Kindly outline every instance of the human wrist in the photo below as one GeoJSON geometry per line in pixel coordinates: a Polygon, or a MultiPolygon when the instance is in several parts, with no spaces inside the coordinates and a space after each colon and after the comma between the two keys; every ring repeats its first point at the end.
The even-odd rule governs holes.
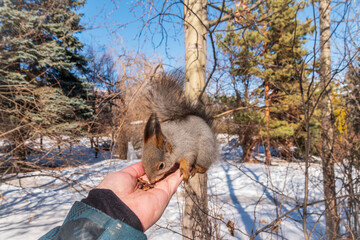
{"type": "Polygon", "coordinates": [[[118,219],[127,224],[140,231],[144,231],[142,224],[138,217],[119,197],[117,197],[113,191],[109,189],[94,189],[89,192],[88,197],[80,201],[103,212],[113,218],[118,219]]]}

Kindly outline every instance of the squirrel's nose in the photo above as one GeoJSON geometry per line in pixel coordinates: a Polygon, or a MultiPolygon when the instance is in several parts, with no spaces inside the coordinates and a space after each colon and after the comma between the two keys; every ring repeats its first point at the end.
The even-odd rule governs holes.
{"type": "Polygon", "coordinates": [[[153,184],[157,181],[155,179],[149,179],[150,184],[153,184]]]}

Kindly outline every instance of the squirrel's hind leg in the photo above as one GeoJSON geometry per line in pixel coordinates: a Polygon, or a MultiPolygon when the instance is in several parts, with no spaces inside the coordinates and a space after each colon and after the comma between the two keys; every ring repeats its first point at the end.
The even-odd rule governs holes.
{"type": "Polygon", "coordinates": [[[200,166],[196,164],[195,163],[191,171],[191,176],[193,177],[196,173],[200,173],[202,174],[206,172],[207,170],[207,169],[200,166]]]}
{"type": "Polygon", "coordinates": [[[180,166],[179,167],[181,172],[183,176],[184,181],[187,183],[189,178],[194,176],[196,173],[200,173],[202,174],[206,172],[207,170],[207,169],[200,166],[196,164],[195,163],[192,167],[190,163],[190,162],[187,158],[183,158],[180,162],[180,166]]]}

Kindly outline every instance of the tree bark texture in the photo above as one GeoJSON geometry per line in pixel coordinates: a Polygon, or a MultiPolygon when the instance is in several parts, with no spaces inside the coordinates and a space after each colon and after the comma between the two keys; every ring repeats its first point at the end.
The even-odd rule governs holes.
{"type": "Polygon", "coordinates": [[[201,239],[199,240],[207,239],[211,239],[210,223],[208,218],[207,189],[207,173],[203,174],[196,174],[194,177],[190,178],[188,184],[185,184],[185,207],[183,225],[182,229],[183,239],[201,239]]]}
{"type": "Polygon", "coordinates": [[[271,162],[270,142],[270,108],[269,89],[269,81],[267,80],[266,79],[264,83],[265,91],[265,112],[266,128],[266,132],[265,149],[266,165],[269,166],[271,162]]]}
{"type": "Polygon", "coordinates": [[[321,151],[321,155],[323,171],[323,177],[324,195],[326,199],[325,204],[326,232],[328,240],[336,239],[338,232],[338,224],[336,199],[335,182],[334,162],[333,153],[334,127],[332,105],[332,98],[331,87],[329,83],[331,80],[331,63],[330,40],[331,36],[330,23],[330,18],[331,8],[330,6],[331,0],[320,0],[319,4],[320,26],[320,44],[321,48],[320,61],[320,78],[323,95],[321,102],[322,126],[322,133],[321,137],[322,141],[321,151]]]}
{"type": "Polygon", "coordinates": [[[185,91],[188,96],[195,100],[200,93],[205,85],[206,73],[207,48],[206,50],[207,36],[207,29],[204,25],[207,23],[207,19],[206,0],[188,0],[184,2],[184,18],[185,54],[185,75],[186,79],[185,86],[185,91]]]}
{"type": "MultiPolygon", "coordinates": [[[[187,96],[196,101],[199,95],[205,86],[206,72],[206,45],[207,29],[205,26],[207,23],[207,9],[206,0],[186,0],[184,3],[184,14],[185,58],[185,76],[186,80],[185,85],[185,92],[187,96]]],[[[189,180],[188,184],[185,184],[185,204],[184,217],[182,231],[185,239],[210,239],[210,226],[208,217],[207,190],[207,175],[206,174],[197,174],[189,180]]]]}
{"type": "MultiPolygon", "coordinates": [[[[128,152],[128,147],[129,137],[127,131],[124,127],[122,127],[119,131],[117,141],[118,146],[117,147],[119,158],[119,159],[126,160],[127,160],[128,152]]],[[[123,126],[130,126],[124,124],[123,126]]]]}

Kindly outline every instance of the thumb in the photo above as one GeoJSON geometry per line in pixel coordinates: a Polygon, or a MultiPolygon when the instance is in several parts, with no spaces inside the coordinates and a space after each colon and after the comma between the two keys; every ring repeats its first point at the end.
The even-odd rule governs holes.
{"type": "Polygon", "coordinates": [[[183,176],[180,174],[180,170],[178,169],[173,173],[168,176],[162,181],[160,183],[159,186],[160,188],[166,188],[167,192],[172,196],[176,191],[178,187],[182,181],[183,180],[183,176]],[[162,186],[160,186],[160,185],[164,185],[162,186]]]}

